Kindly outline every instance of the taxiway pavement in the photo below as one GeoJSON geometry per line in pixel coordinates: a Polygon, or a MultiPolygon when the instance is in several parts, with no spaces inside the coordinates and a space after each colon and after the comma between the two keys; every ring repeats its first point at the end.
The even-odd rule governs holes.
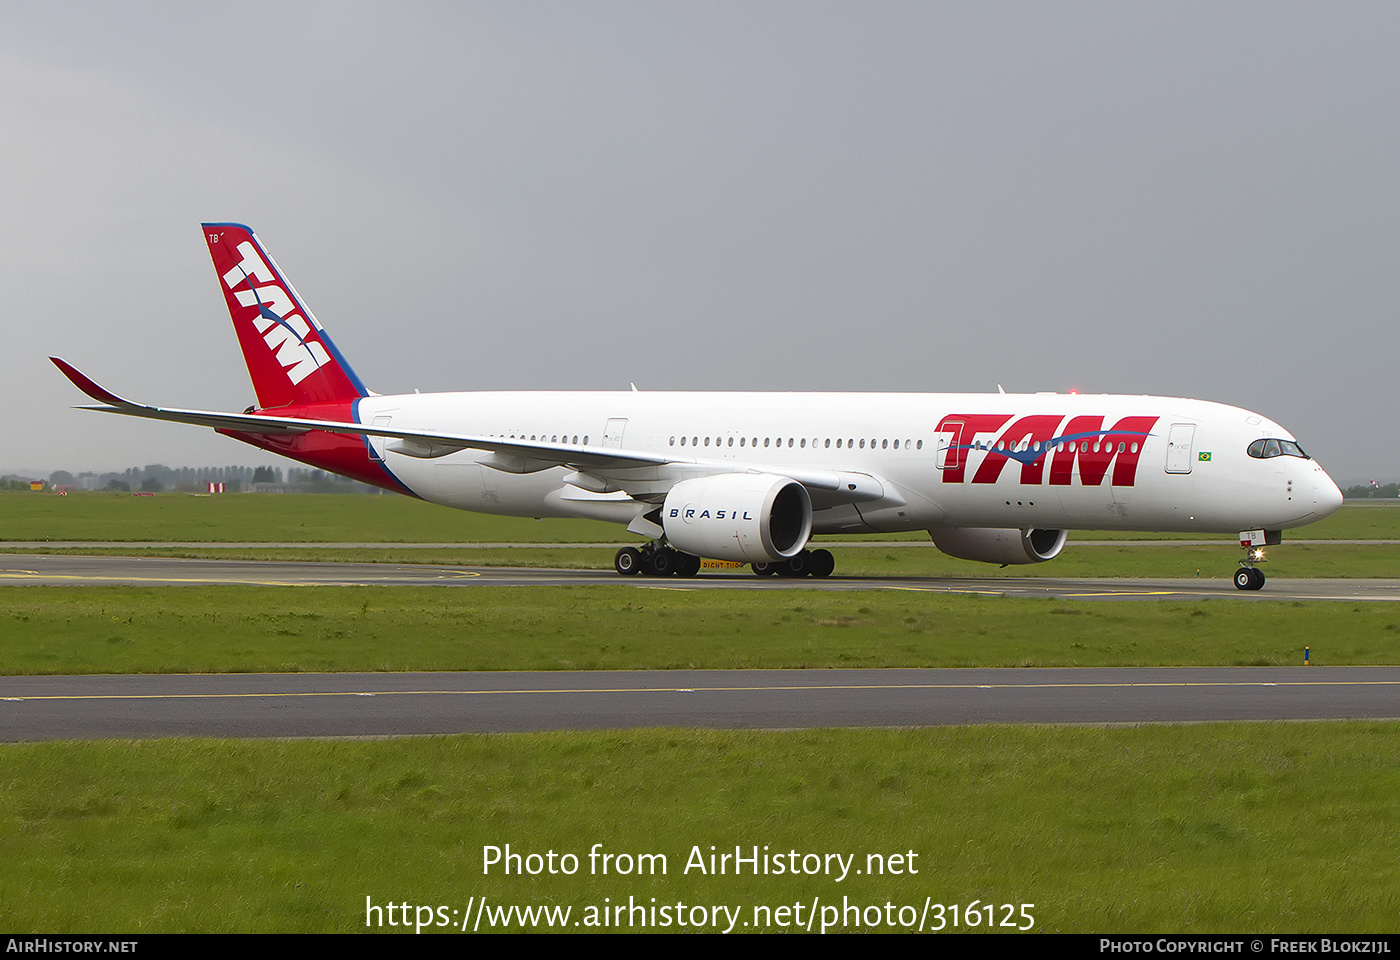
{"type": "Polygon", "coordinates": [[[612,572],[573,570],[373,563],[254,561],[107,556],[0,554],[0,585],[184,585],[243,584],[277,586],[339,585],[435,586],[439,587],[601,585],[674,590],[729,589],[760,590],[893,590],[1098,600],[1139,600],[1231,598],[1243,601],[1294,600],[1355,601],[1400,601],[1400,579],[1306,579],[1270,578],[1262,591],[1238,591],[1226,576],[1204,579],[1170,579],[1001,577],[967,578],[892,577],[760,578],[747,573],[707,574],[692,578],[621,577],[612,572]]]}
{"type": "Polygon", "coordinates": [[[1255,720],[1400,718],[1400,667],[1240,667],[1232,668],[958,669],[292,674],[0,677],[0,739],[8,741],[185,736],[256,738],[361,737],[660,727],[783,729],[819,727],[898,727],[1001,723],[1105,724],[1255,720]]]}

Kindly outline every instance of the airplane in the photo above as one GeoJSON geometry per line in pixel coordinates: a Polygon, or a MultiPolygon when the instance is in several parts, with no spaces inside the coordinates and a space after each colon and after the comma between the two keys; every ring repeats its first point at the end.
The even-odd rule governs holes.
{"type": "Polygon", "coordinates": [[[233,223],[206,223],[202,229],[258,400],[241,413],[174,409],[135,403],[107,390],[61,359],[50,358],[75,385],[99,404],[79,408],[198,425],[293,460],[425,501],[478,512],[527,517],[582,517],[616,522],[651,542],[617,550],[614,567],[620,575],[695,576],[705,558],[750,566],[755,574],[828,577],[835,568],[830,550],[810,548],[813,535],[927,531],[937,548],[954,557],[1004,565],[1049,562],[1062,552],[1070,529],[1238,534],[1246,553],[1233,579],[1241,591],[1263,587],[1262,548],[1281,542],[1281,531],[1323,519],[1341,506],[1342,493],[1324,470],[1275,422],[1243,408],[1192,399],[1080,394],[1004,394],[652,392],[479,392],[379,395],[367,389],[249,227],[233,223]]]}

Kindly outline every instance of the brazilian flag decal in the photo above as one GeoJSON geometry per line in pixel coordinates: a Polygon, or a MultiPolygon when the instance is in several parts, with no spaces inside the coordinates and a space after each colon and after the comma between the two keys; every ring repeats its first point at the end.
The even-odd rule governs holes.
{"type": "Polygon", "coordinates": [[[1211,453],[1209,452],[1203,451],[1198,454],[1198,460],[1201,462],[1207,462],[1211,461],[1211,453]]]}

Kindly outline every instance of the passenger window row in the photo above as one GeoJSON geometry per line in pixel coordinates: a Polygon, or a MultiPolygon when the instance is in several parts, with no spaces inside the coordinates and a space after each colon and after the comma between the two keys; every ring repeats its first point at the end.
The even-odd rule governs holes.
{"type": "MultiPolygon", "coordinates": [[[[823,442],[822,438],[781,438],[763,437],[761,447],[813,448],[840,449],[913,449],[922,450],[924,440],[864,438],[826,438],[823,442]]],[[[761,438],[751,437],[670,436],[670,447],[746,447],[759,448],[761,438]]]]}

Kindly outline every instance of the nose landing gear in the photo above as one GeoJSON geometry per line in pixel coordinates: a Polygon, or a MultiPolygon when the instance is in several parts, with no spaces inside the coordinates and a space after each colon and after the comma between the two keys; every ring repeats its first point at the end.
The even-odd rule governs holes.
{"type": "Polygon", "coordinates": [[[1265,561],[1263,546],[1268,545],[1275,545],[1281,541],[1281,533],[1277,531],[1254,530],[1240,532],[1240,544],[1246,551],[1246,558],[1240,561],[1241,566],[1234,576],[1234,582],[1237,589],[1257,591],[1265,585],[1265,574],[1254,565],[1265,561]]]}

